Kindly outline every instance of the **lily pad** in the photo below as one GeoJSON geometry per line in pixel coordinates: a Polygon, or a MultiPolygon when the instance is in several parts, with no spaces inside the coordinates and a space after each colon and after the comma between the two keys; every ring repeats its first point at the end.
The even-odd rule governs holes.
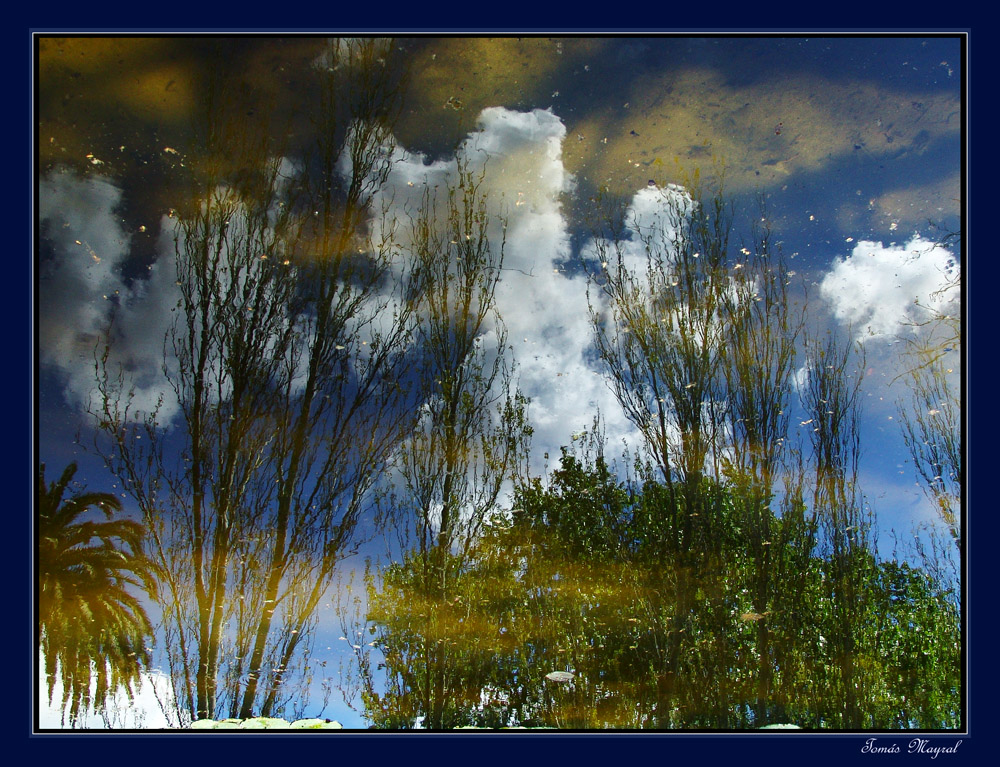
{"type": "Polygon", "coordinates": [[[190,729],[236,729],[249,730],[272,729],[344,729],[339,722],[322,719],[306,719],[298,720],[290,724],[286,719],[268,717],[256,717],[245,720],[234,718],[218,721],[211,719],[203,719],[197,720],[190,725],[190,729]]]}
{"type": "Polygon", "coordinates": [[[286,729],[290,727],[289,723],[285,720],[279,718],[263,717],[255,717],[257,718],[248,719],[242,722],[239,729],[286,729]]]}
{"type": "Polygon", "coordinates": [[[293,722],[289,727],[293,729],[342,729],[342,725],[335,721],[329,722],[323,719],[311,718],[313,719],[303,719],[293,722]]]}

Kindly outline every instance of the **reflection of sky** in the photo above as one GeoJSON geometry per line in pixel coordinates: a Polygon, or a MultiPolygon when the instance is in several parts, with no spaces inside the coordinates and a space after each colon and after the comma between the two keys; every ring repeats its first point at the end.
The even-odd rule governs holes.
{"type": "MultiPolygon", "coordinates": [[[[957,229],[960,192],[960,52],[957,38],[830,38],[642,39],[423,39],[415,42],[412,98],[397,132],[398,160],[385,193],[399,215],[424,183],[437,183],[454,175],[456,144],[473,160],[488,156],[485,181],[493,212],[509,215],[505,268],[497,299],[516,355],[521,388],[532,398],[533,464],[538,469],[601,411],[613,455],[636,438],[592,361],[585,280],[572,260],[589,249],[585,205],[600,186],[635,204],[646,204],[696,168],[709,177],[715,160],[725,161],[727,189],[744,203],[757,190],[765,192],[775,236],[809,289],[811,318],[861,329],[867,355],[862,473],[865,493],[885,529],[904,533],[930,514],[900,437],[896,405],[902,391],[898,338],[913,332],[901,325],[916,299],[927,304],[955,265],[926,242],[941,235],[934,225],[957,229]]],[[[79,412],[93,388],[93,344],[116,305],[119,334],[112,357],[138,373],[139,398],[152,403],[163,386],[156,376],[173,296],[169,166],[183,141],[197,47],[151,42],[146,50],[122,40],[91,49],[70,41],[44,48],[39,116],[41,253],[39,269],[39,459],[58,470],[71,459],[81,462],[80,478],[93,490],[113,487],[98,465],[71,446],[77,429],[86,443],[88,425],[79,412]],[[121,114],[145,114],[146,125],[123,132],[121,114]],[[144,177],[132,150],[148,158],[157,175],[144,177]],[[46,90],[47,77],[66,91],[62,104],[46,90]],[[63,119],[70,108],[76,109],[76,131],[63,119]]],[[[273,61],[308,61],[309,43],[293,40],[282,43],[245,42],[246,68],[284,105],[297,94],[273,61]]],[[[336,654],[340,627],[323,622],[316,649],[336,654]]],[[[360,727],[339,709],[325,715],[360,727]]]]}

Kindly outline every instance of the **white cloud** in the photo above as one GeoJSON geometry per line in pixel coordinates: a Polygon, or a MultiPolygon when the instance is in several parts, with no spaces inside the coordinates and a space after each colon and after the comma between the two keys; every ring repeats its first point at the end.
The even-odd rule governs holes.
{"type": "MultiPolygon", "coordinates": [[[[52,248],[52,258],[42,265],[40,275],[39,349],[41,362],[56,368],[65,376],[65,396],[72,405],[82,408],[97,400],[94,372],[95,354],[102,352],[105,335],[114,316],[114,341],[108,361],[113,372],[119,365],[135,374],[135,407],[149,410],[165,388],[159,374],[162,363],[163,340],[177,293],[172,258],[152,265],[148,279],[126,283],[123,272],[130,239],[115,213],[122,191],[104,179],[80,176],[68,171],[57,171],[39,182],[39,219],[52,248]]],[[[163,247],[173,251],[172,240],[163,247]]]]}
{"type": "Polygon", "coordinates": [[[946,312],[956,307],[960,292],[947,286],[956,283],[961,269],[952,254],[943,247],[915,235],[909,242],[903,245],[864,241],[858,242],[849,256],[835,259],[831,269],[820,283],[820,293],[830,304],[836,317],[841,323],[851,326],[859,339],[895,335],[901,333],[906,324],[924,321],[928,316],[926,307],[936,312],[946,312]]]}
{"type": "Polygon", "coordinates": [[[92,360],[95,346],[107,322],[110,301],[123,287],[119,273],[126,251],[125,235],[114,216],[114,211],[120,201],[122,191],[100,178],[82,178],[70,172],[59,172],[41,180],[39,192],[39,216],[43,231],[53,246],[54,259],[42,262],[39,276],[45,286],[40,293],[39,344],[42,362],[68,369],[92,360]]]}
{"type": "Polygon", "coordinates": [[[376,244],[390,227],[404,253],[410,218],[419,209],[425,190],[438,188],[439,200],[448,184],[456,182],[460,156],[476,178],[483,172],[481,191],[485,196],[493,241],[499,243],[501,218],[506,221],[504,268],[496,293],[497,308],[508,331],[508,342],[514,349],[520,388],[531,400],[529,413],[534,429],[533,442],[534,470],[540,470],[545,452],[556,458],[560,446],[570,444],[571,434],[589,426],[600,409],[610,441],[616,450],[622,436],[633,432],[598,371],[587,359],[592,340],[584,275],[569,275],[564,267],[571,254],[570,238],[562,205],[563,196],[574,189],[574,180],[562,163],[562,142],[567,131],[559,118],[549,110],[519,112],[498,107],[483,110],[476,128],[459,147],[457,157],[430,162],[422,155],[397,147],[387,186],[376,199],[376,211],[391,203],[393,216],[372,220],[376,244]]]}
{"type": "Polygon", "coordinates": [[[507,201],[515,201],[507,210],[508,220],[506,270],[497,293],[498,307],[506,323],[519,366],[521,389],[532,399],[530,414],[534,431],[533,441],[536,470],[547,452],[554,458],[575,432],[590,427],[599,409],[613,450],[617,450],[622,437],[633,432],[598,370],[587,357],[592,343],[585,275],[568,273],[564,267],[571,254],[570,240],[562,205],[562,196],[573,189],[573,181],[563,166],[561,148],[566,129],[552,112],[537,110],[526,114],[491,108],[480,117],[481,132],[473,145],[489,152],[488,179],[507,201]]]}
{"type": "Polygon", "coordinates": [[[647,251],[659,254],[669,263],[676,256],[676,246],[681,236],[685,222],[689,220],[695,204],[688,191],[674,184],[669,184],[665,187],[647,186],[636,192],[626,212],[625,223],[633,235],[631,242],[627,244],[625,265],[640,275],[645,272],[647,251]]]}
{"type": "MultiPolygon", "coordinates": [[[[101,354],[110,330],[111,337],[107,369],[112,379],[121,369],[127,377],[125,385],[131,392],[129,417],[136,419],[158,407],[158,422],[168,425],[180,411],[175,394],[163,375],[164,364],[176,373],[176,360],[164,350],[172,327],[179,316],[181,293],[177,283],[177,249],[183,249],[183,232],[176,217],[166,215],[162,218],[155,259],[144,274],[129,281],[124,276],[129,237],[122,229],[114,212],[121,199],[121,190],[101,179],[83,179],[70,172],[57,172],[41,180],[39,217],[53,253],[41,270],[40,361],[59,371],[65,378],[65,399],[74,407],[100,410],[100,399],[95,380],[95,354],[101,354]]],[[[220,187],[214,194],[232,209],[227,232],[230,242],[238,242],[247,235],[246,211],[230,190],[220,187]]],[[[297,170],[288,160],[280,159],[278,185],[287,185],[297,170]]],[[[230,271],[222,269],[217,277],[220,288],[227,288],[230,271]]],[[[234,279],[245,280],[249,273],[243,269],[234,279]]]]}
{"type": "MultiPolygon", "coordinates": [[[[182,721],[176,707],[169,678],[160,672],[140,672],[140,681],[131,698],[122,690],[109,694],[103,711],[98,712],[91,707],[81,713],[77,729],[163,729],[176,728],[189,723],[189,716],[182,721]]],[[[40,729],[66,729],[70,726],[64,719],[59,703],[62,698],[62,683],[57,677],[51,701],[47,696],[46,672],[44,656],[39,652],[39,677],[37,689],[38,723],[40,729]]],[[[92,683],[92,693],[97,687],[92,683]]]]}

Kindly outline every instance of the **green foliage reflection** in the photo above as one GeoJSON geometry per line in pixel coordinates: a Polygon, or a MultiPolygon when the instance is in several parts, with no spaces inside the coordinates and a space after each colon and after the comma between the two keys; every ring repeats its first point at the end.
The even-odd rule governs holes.
{"type": "Polygon", "coordinates": [[[568,728],[749,729],[780,722],[807,728],[862,729],[951,728],[959,725],[959,622],[949,600],[923,571],[899,562],[879,562],[868,552],[859,552],[845,575],[834,557],[803,549],[795,521],[770,519],[778,533],[769,548],[774,576],[764,585],[767,611],[757,613],[758,563],[748,539],[739,535],[746,507],[739,502],[739,486],[706,486],[726,533],[715,552],[699,551],[713,567],[702,566],[696,579],[682,557],[648,557],[669,525],[654,530],[642,521],[662,514],[665,494],[627,488],[612,477],[601,459],[569,455],[545,488],[535,484],[519,492],[512,522],[491,527],[444,599],[421,583],[418,561],[412,557],[387,569],[379,588],[371,581],[369,620],[390,683],[384,693],[369,689],[365,710],[378,728],[406,729],[420,723],[434,728],[536,726],[568,728]],[[573,672],[569,681],[555,681],[545,675],[564,670],[573,672]],[[443,710],[427,693],[439,688],[443,710]]]}
{"type": "Polygon", "coordinates": [[[627,482],[605,461],[599,424],[564,449],[559,466],[545,479],[516,476],[512,509],[460,550],[448,549],[448,588],[429,590],[420,579],[424,559],[413,555],[369,582],[369,628],[383,657],[388,689],[376,693],[369,668],[367,713],[378,727],[545,726],[568,728],[749,730],[781,722],[809,729],[955,728],[960,725],[959,614],[953,590],[935,574],[876,557],[874,513],[858,486],[864,348],[807,321],[806,304],[793,301],[791,272],[769,232],[763,199],[740,255],[730,252],[733,213],[719,186],[707,193],[696,175],[688,189],[662,189],[664,206],[653,218],[625,226],[612,210],[595,233],[589,304],[595,343],[609,386],[643,439],[627,482]]]}

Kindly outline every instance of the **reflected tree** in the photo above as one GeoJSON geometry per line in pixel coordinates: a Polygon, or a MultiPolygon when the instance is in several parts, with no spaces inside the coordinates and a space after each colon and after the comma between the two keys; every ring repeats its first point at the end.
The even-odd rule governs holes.
{"type": "MultiPolygon", "coordinates": [[[[955,382],[954,360],[961,357],[960,331],[957,318],[950,315],[939,315],[927,326],[926,331],[914,339],[908,339],[908,368],[904,378],[910,389],[909,400],[899,402],[902,432],[924,492],[932,502],[945,528],[957,547],[961,549],[961,525],[960,514],[962,470],[961,443],[961,401],[955,382]]],[[[952,290],[958,287],[956,282],[948,286],[952,290]]]]}
{"type": "Polygon", "coordinates": [[[48,696],[52,698],[57,680],[62,686],[62,709],[72,725],[89,706],[101,711],[110,693],[120,689],[130,696],[142,670],[150,661],[149,646],[153,628],[140,599],[145,595],[156,596],[156,568],[143,552],[144,527],[133,520],[112,517],[123,508],[118,498],[109,493],[79,491],[65,497],[78,466],[70,464],[57,481],[46,485],[44,463],[39,467],[37,519],[38,619],[39,642],[46,667],[48,696]]]}
{"type": "MultiPolygon", "coordinates": [[[[406,376],[410,308],[396,266],[391,240],[384,236],[376,243],[364,236],[375,193],[386,183],[391,166],[392,125],[398,113],[403,88],[392,65],[393,43],[385,40],[337,41],[321,85],[317,173],[307,172],[308,207],[315,210],[304,241],[319,246],[296,285],[295,330],[300,340],[287,365],[273,454],[278,508],[268,531],[276,534],[263,591],[265,605],[281,603],[288,579],[306,588],[285,607],[292,625],[283,627],[260,711],[266,716],[273,711],[282,677],[298,643],[305,639],[306,620],[312,616],[352,538],[376,476],[408,429],[408,401],[401,388],[406,376]],[[330,140],[339,134],[330,120],[350,120],[340,151],[330,140]],[[337,76],[340,66],[347,70],[346,77],[337,76]]],[[[254,709],[272,626],[270,609],[264,610],[257,624],[239,716],[248,717],[254,709]]]]}
{"type": "Polygon", "coordinates": [[[790,294],[792,274],[780,249],[773,246],[764,197],[757,200],[759,211],[750,228],[748,246],[741,247],[721,293],[725,328],[723,352],[729,455],[722,461],[743,543],[749,555],[746,584],[752,608],[740,615],[765,616],[744,621],[754,632],[758,663],[754,715],[756,722],[771,721],[772,678],[787,663],[784,655],[799,628],[796,620],[787,621],[804,590],[803,576],[817,539],[815,526],[801,499],[802,465],[794,459],[789,430],[795,364],[799,355],[798,343],[804,327],[805,305],[794,306],[790,294]]]}
{"type": "Polygon", "coordinates": [[[407,558],[385,571],[380,592],[371,592],[369,619],[378,625],[377,644],[386,658],[388,689],[384,695],[368,690],[381,722],[407,728],[419,719],[425,728],[440,729],[457,725],[454,715],[469,685],[468,663],[456,659],[454,646],[439,633],[456,611],[455,587],[485,524],[497,514],[504,485],[522,475],[530,432],[526,415],[527,401],[516,389],[504,325],[496,310],[495,293],[503,263],[504,233],[493,239],[482,184],[486,170],[474,171],[464,157],[442,203],[428,189],[412,226],[411,249],[419,321],[415,335],[420,352],[421,408],[416,428],[402,444],[396,463],[398,482],[389,497],[399,548],[407,558]],[[406,615],[417,624],[397,631],[397,597],[406,600],[406,615]]]}
{"type": "MultiPolygon", "coordinates": [[[[720,559],[725,539],[734,533],[732,507],[717,493],[727,430],[726,375],[727,322],[738,303],[727,295],[733,289],[727,264],[733,213],[723,194],[721,178],[715,189],[704,186],[696,173],[686,189],[673,186],[655,190],[660,198],[655,213],[642,215],[630,210],[624,218],[605,214],[607,236],[596,236],[595,258],[601,267],[591,275],[595,290],[590,307],[596,347],[612,389],[628,418],[642,433],[650,463],[658,476],[647,472],[641,521],[648,527],[642,537],[649,557],[674,563],[662,584],[663,603],[649,606],[656,614],[669,616],[670,627],[663,636],[660,666],[659,708],[664,724],[679,705],[674,687],[683,657],[691,654],[691,617],[699,588],[721,575],[720,559]]],[[[731,326],[727,332],[749,334],[749,320],[731,326]]],[[[651,583],[647,595],[659,593],[651,583]]]]}
{"type": "Polygon", "coordinates": [[[163,629],[177,700],[195,717],[278,715],[292,701],[285,680],[309,672],[310,636],[318,604],[333,578],[337,563],[353,549],[374,481],[407,427],[409,410],[404,390],[410,312],[389,237],[373,241],[366,230],[374,195],[385,183],[392,164],[391,127],[403,91],[392,44],[382,39],[337,40],[324,67],[315,70],[319,91],[315,150],[297,165],[283,159],[262,116],[252,131],[241,118],[239,90],[228,82],[213,82],[207,90],[201,152],[192,155],[192,201],[178,211],[175,258],[178,294],[175,321],[165,343],[164,371],[181,412],[179,423],[162,423],[160,413],[136,414],[125,371],[109,369],[107,353],[97,363],[101,399],[94,413],[106,439],[98,448],[141,507],[153,534],[154,550],[165,571],[163,629]]]}
{"type": "Polygon", "coordinates": [[[802,391],[803,406],[809,418],[803,423],[809,433],[814,463],[813,507],[819,521],[821,550],[825,554],[815,620],[827,629],[824,639],[833,662],[817,673],[826,674],[831,696],[819,705],[830,727],[846,728],[870,727],[861,706],[871,680],[865,657],[874,662],[878,650],[871,644],[872,588],[877,568],[874,553],[874,520],[860,492],[857,479],[860,454],[861,384],[865,367],[864,346],[841,339],[837,333],[829,331],[825,337],[807,339],[806,366],[807,382],[802,391]]]}
{"type": "MultiPolygon", "coordinates": [[[[951,307],[961,309],[961,269],[954,259],[947,265],[942,286],[925,302],[916,301],[915,308],[922,316],[906,323],[911,332],[904,335],[904,372],[894,380],[903,380],[909,392],[897,401],[901,432],[915,469],[918,483],[936,511],[936,523],[922,524],[915,532],[913,543],[918,557],[938,581],[949,583],[955,608],[959,609],[960,589],[958,564],[954,556],[962,551],[962,527],[961,510],[963,474],[962,448],[963,430],[961,399],[963,354],[961,319],[951,307]]],[[[960,231],[948,231],[934,243],[938,247],[951,248],[961,245],[960,231]]]]}
{"type": "MultiPolygon", "coordinates": [[[[717,441],[720,414],[714,407],[720,382],[721,355],[720,290],[729,233],[729,219],[721,193],[713,197],[714,209],[708,211],[699,196],[694,197],[678,187],[661,190],[664,200],[660,210],[648,220],[631,211],[624,222],[612,213],[605,220],[610,235],[596,237],[595,257],[601,268],[592,278],[598,288],[590,303],[596,346],[611,385],[627,416],[643,435],[649,453],[675,503],[687,489],[693,499],[717,441]],[[622,230],[627,222],[632,232],[622,230]]],[[[679,523],[681,551],[691,546],[693,532],[690,514],[699,512],[692,508],[679,523]]]]}
{"type": "MultiPolygon", "coordinates": [[[[495,243],[490,236],[485,194],[480,190],[486,168],[477,175],[462,161],[441,212],[432,191],[428,190],[413,228],[412,249],[419,321],[415,339],[422,352],[420,379],[422,383],[420,419],[413,434],[403,445],[399,466],[403,489],[393,495],[392,506],[399,512],[397,530],[413,536],[415,548],[422,554],[437,550],[465,557],[485,521],[495,512],[504,483],[519,474],[529,433],[525,413],[526,399],[516,390],[505,328],[495,306],[495,293],[503,263],[504,234],[495,243]]],[[[439,588],[447,591],[447,572],[437,572],[439,588]]]]}
{"type": "MultiPolygon", "coordinates": [[[[770,650],[764,716],[812,729],[869,727],[891,729],[956,727],[959,721],[959,626],[956,613],[928,573],[899,562],[876,563],[865,551],[857,551],[852,571],[835,587],[830,585],[839,570],[818,547],[802,558],[801,541],[778,530],[772,543],[774,564],[796,561],[804,572],[795,583],[805,591],[790,608],[773,598],[769,615],[754,613],[749,589],[757,563],[750,544],[733,537],[725,545],[725,573],[718,581],[700,580],[693,591],[683,633],[691,633],[671,681],[664,678],[673,605],[674,561],[645,561],[632,519],[641,514],[642,491],[610,474],[592,444],[574,444],[544,485],[540,480],[518,490],[510,519],[487,527],[461,568],[455,564],[446,601],[427,599],[421,581],[422,566],[412,554],[370,585],[369,632],[381,656],[388,680],[385,695],[365,694],[366,714],[378,728],[407,729],[420,722],[427,727],[547,727],[581,729],[751,729],[759,727],[761,661],[756,652],[761,645],[770,650]],[[426,669],[418,661],[429,648],[437,648],[448,692],[440,719],[432,725],[424,699],[416,692],[426,669]],[[848,714],[840,631],[853,641],[854,720],[848,714]],[[862,595],[857,622],[844,625],[840,591],[862,595]],[[763,646],[756,627],[766,620],[771,634],[763,646]],[[664,685],[669,684],[672,709],[663,711],[664,685]],[[612,545],[612,530],[628,532],[612,545]]],[[[740,504],[739,488],[719,490],[740,504]]]]}
{"type": "Polygon", "coordinates": [[[872,591],[872,632],[878,639],[878,654],[864,659],[870,663],[877,663],[882,672],[867,689],[872,721],[888,721],[900,728],[931,729],[959,729],[962,725],[961,697],[962,685],[962,638],[959,603],[933,571],[917,568],[905,563],[885,562],[879,569],[879,588],[872,591]]]}

